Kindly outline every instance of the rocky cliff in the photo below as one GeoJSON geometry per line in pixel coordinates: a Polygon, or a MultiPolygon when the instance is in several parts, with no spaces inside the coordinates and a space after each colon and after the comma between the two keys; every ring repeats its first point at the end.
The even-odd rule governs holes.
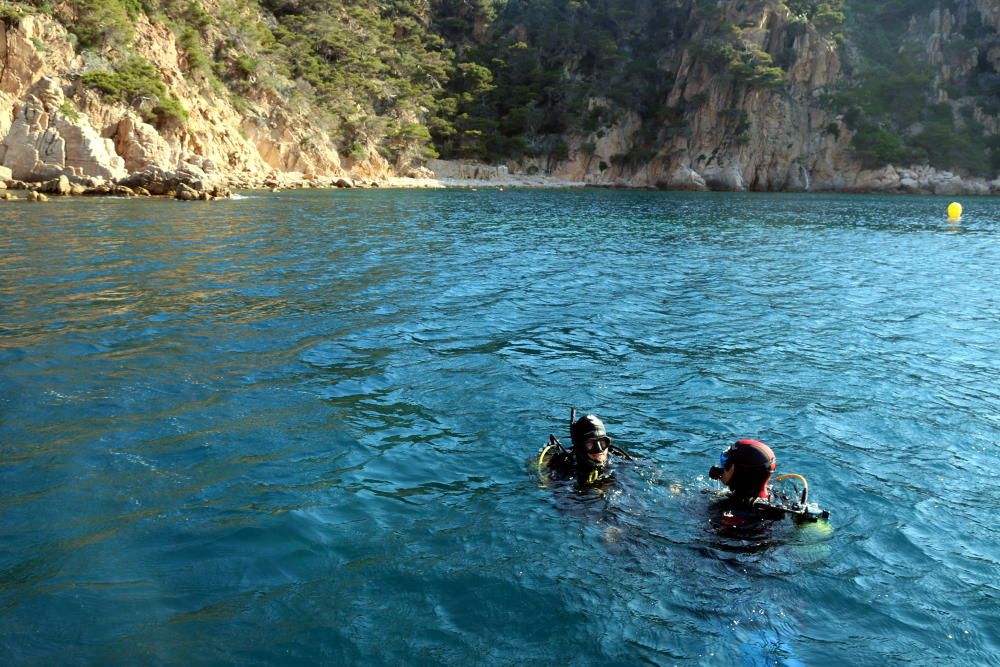
{"type": "MultiPolygon", "coordinates": [[[[637,142],[648,141],[649,129],[637,115],[624,110],[612,127],[572,137],[570,156],[554,165],[547,161],[528,162],[530,170],[547,169],[557,177],[602,185],[705,190],[896,192],[951,194],[987,194],[1000,192],[1000,179],[964,176],[919,164],[897,164],[865,169],[852,148],[853,131],[844,121],[844,114],[832,108],[827,98],[844,82],[843,48],[814,27],[797,21],[783,2],[723,0],[717,4],[720,12],[712,22],[700,23],[690,43],[705,44],[719,25],[741,26],[735,39],[747,53],[791,55],[782,85],[759,85],[720,71],[711,52],[687,47],[659,63],[663,72],[673,72],[675,81],[665,105],[681,111],[685,124],[680,132],[668,126],[653,127],[655,154],[642,160],[614,158],[637,153],[637,142]]],[[[935,73],[935,92],[940,101],[957,109],[972,106],[975,119],[994,135],[998,134],[998,119],[966,100],[950,100],[946,90],[949,81],[967,74],[984,57],[1000,73],[1000,43],[984,51],[968,44],[964,54],[946,53],[950,46],[964,41],[961,34],[973,6],[996,33],[1000,7],[988,0],[960,3],[957,12],[936,7],[909,23],[910,38],[921,43],[935,73]]]]}
{"type": "Polygon", "coordinates": [[[297,109],[262,88],[237,111],[229,95],[184,76],[185,62],[172,31],[139,15],[134,18],[132,52],[154,65],[169,92],[187,113],[183,123],[157,123],[142,108],[149,101],[109,101],[81,82],[81,74],[120,57],[108,51],[97,67],[73,51],[71,38],[57,19],[44,15],[23,15],[0,23],[0,164],[5,178],[28,183],[47,181],[61,177],[89,187],[131,179],[133,185],[186,182],[199,188],[280,186],[294,184],[332,185],[338,181],[387,178],[393,172],[374,150],[370,159],[345,164],[331,140],[320,129],[308,109],[297,109]]]}
{"type": "MultiPolygon", "coordinates": [[[[401,176],[427,177],[433,173],[412,159],[388,162],[387,143],[420,142],[445,116],[434,117],[428,102],[397,112],[395,131],[366,134],[357,128],[378,126],[382,119],[363,115],[346,90],[342,108],[353,110],[351,138],[317,106],[312,84],[280,70],[242,72],[238,95],[196,66],[197,49],[182,44],[176,25],[168,27],[139,12],[130,15],[128,49],[108,39],[82,50],[65,27],[79,17],[81,4],[65,1],[49,15],[0,4],[0,182],[49,184],[57,192],[72,186],[94,189],[120,184],[157,193],[175,191],[181,183],[202,190],[248,187],[371,183],[401,176]],[[129,67],[153,81],[148,95],[141,87],[118,96],[108,77],[129,67]]],[[[859,147],[870,135],[884,140],[883,120],[851,121],[853,112],[830,102],[862,67],[851,33],[835,35],[790,8],[816,5],[809,0],[700,0],[670,4],[669,25],[658,28],[651,88],[658,90],[653,111],[631,107],[611,92],[585,98],[577,115],[602,119],[584,129],[579,125],[558,130],[558,150],[535,150],[515,159],[495,160],[492,168],[425,162],[441,175],[496,173],[547,176],[556,181],[600,185],[704,190],[827,191],[881,191],[951,194],[1000,192],[1000,179],[932,167],[914,151],[881,151],[896,158],[867,164],[859,147]]],[[[962,126],[981,128],[985,137],[1000,135],[996,97],[967,82],[1000,80],[1000,9],[994,0],[956,0],[911,14],[904,40],[919,50],[938,111],[962,126]]],[[[239,55],[242,36],[226,32],[226,20],[202,22],[198,42],[204,53],[239,55]]],[[[480,81],[449,101],[467,119],[479,90],[508,94],[469,63],[458,63],[451,75],[480,81]]],[[[246,3],[235,19],[271,35],[275,22],[255,3],[246,3]]],[[[565,86],[579,86],[586,76],[580,63],[567,59],[560,74],[542,72],[549,90],[558,76],[565,86]]],[[[208,15],[232,14],[237,4],[205,0],[189,5],[208,15]]],[[[476,16],[472,38],[480,44],[499,37],[485,20],[476,16]]],[[[369,79],[377,107],[391,105],[398,94],[369,79]]],[[[902,128],[903,140],[934,135],[919,118],[902,128]]],[[[507,30],[519,48],[532,38],[528,26],[517,25],[507,30]]],[[[534,99],[505,115],[538,115],[534,99]]],[[[623,23],[633,35],[645,29],[643,14],[623,23]]],[[[436,64],[430,54],[413,76],[436,64]]]]}

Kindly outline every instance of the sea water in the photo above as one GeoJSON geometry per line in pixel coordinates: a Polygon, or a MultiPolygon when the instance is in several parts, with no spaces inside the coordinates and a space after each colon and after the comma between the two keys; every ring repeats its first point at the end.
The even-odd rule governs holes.
{"type": "Polygon", "coordinates": [[[948,221],[944,198],[481,189],[437,191],[312,191],[256,194],[212,203],[111,199],[68,199],[0,207],[0,660],[3,664],[704,665],[1000,665],[997,447],[1000,433],[1000,200],[967,198],[963,220],[948,221]],[[707,470],[730,443],[745,436],[771,444],[782,471],[806,475],[813,499],[832,513],[828,525],[798,527],[787,520],[740,539],[710,525],[707,470]],[[566,441],[570,407],[602,416],[616,442],[639,457],[610,489],[589,492],[539,478],[534,461],[551,432],[566,441]]]}

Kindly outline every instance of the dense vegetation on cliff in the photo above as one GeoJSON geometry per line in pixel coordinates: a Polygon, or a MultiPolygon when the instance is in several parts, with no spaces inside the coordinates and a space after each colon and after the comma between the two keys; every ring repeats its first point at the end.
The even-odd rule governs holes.
{"type": "Polygon", "coordinates": [[[942,26],[928,25],[930,9],[959,9],[957,2],[936,2],[931,8],[925,0],[896,0],[874,3],[863,0],[850,0],[847,27],[853,49],[848,76],[831,101],[844,114],[847,126],[856,132],[852,144],[865,164],[872,167],[887,163],[924,163],[986,175],[1000,171],[1000,136],[989,132],[976,116],[1000,117],[1000,74],[988,60],[990,50],[1000,47],[998,35],[985,25],[979,12],[968,12],[958,38],[944,39],[938,31],[942,26]],[[928,49],[928,38],[941,42],[928,49]]]}
{"type": "MultiPolygon", "coordinates": [[[[20,10],[53,12],[75,36],[77,50],[96,53],[81,81],[110,99],[141,105],[151,123],[184,124],[185,109],[163,88],[154,70],[130,50],[135,22],[141,17],[170,26],[184,55],[185,77],[242,105],[265,91],[313,110],[317,125],[334,136],[342,153],[358,160],[374,149],[399,165],[416,164],[428,156],[465,157],[488,161],[536,157],[558,160],[568,156],[570,137],[583,138],[584,151],[624,114],[635,113],[642,123],[628,150],[613,159],[639,164],[689,131],[705,99],[698,96],[673,96],[681,63],[697,63],[738,92],[761,90],[784,94],[798,39],[807,29],[836,46],[844,65],[841,83],[826,90],[821,104],[854,134],[851,145],[857,158],[870,168],[888,163],[923,163],[988,176],[1000,169],[1000,141],[990,127],[1000,116],[1000,74],[988,55],[1000,43],[971,0],[901,0],[758,0],[741,4],[716,0],[60,0],[0,2],[3,20],[15,20],[20,10]],[[734,19],[734,4],[766,7],[787,17],[779,34],[759,39],[770,27],[734,19]],[[935,48],[928,48],[928,35],[937,35],[932,10],[948,9],[963,18],[960,32],[937,37],[935,48]]],[[[750,128],[745,111],[735,105],[720,116],[730,127],[723,136],[739,145],[750,128]]],[[[826,131],[839,134],[841,125],[832,122],[826,131]]]]}
{"type": "MultiPolygon", "coordinates": [[[[651,155],[658,144],[683,131],[698,100],[689,100],[685,107],[666,104],[675,76],[666,63],[676,63],[679,49],[710,64],[717,76],[730,77],[738,86],[783,88],[787,68],[795,58],[788,43],[770,53],[741,39],[742,30],[751,26],[728,23],[718,1],[580,0],[510,0],[495,18],[490,7],[481,5],[460,15],[445,0],[439,30],[478,71],[473,87],[462,76],[448,81],[451,92],[470,92],[444,132],[435,133],[438,147],[448,155],[486,159],[536,153],[560,155],[566,134],[594,132],[607,125],[616,111],[635,111],[642,118],[644,131],[629,157],[640,160],[651,155]],[[490,40],[467,40],[477,22],[491,24],[490,40]]],[[[985,127],[975,116],[1000,117],[1000,74],[987,58],[1000,41],[969,3],[939,2],[930,7],[925,0],[785,0],[784,4],[800,26],[809,25],[838,45],[847,63],[846,78],[824,99],[829,110],[842,113],[847,127],[856,132],[851,145],[865,166],[874,167],[889,163],[925,163],[985,176],[1000,171],[1000,138],[985,127]],[[960,38],[943,40],[938,52],[928,52],[926,38],[936,27],[927,25],[933,9],[960,10],[965,19],[960,38]]]]}

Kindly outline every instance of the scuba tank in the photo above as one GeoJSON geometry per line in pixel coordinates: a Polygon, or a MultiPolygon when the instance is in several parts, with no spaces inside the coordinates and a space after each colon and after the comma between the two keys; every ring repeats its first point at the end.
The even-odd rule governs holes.
{"type": "Polygon", "coordinates": [[[754,500],[754,506],[758,506],[779,509],[789,515],[794,522],[799,523],[814,522],[829,519],[830,511],[821,508],[815,503],[810,503],[808,499],[809,490],[808,483],[805,477],[798,474],[790,473],[776,476],[772,481],[776,482],[791,479],[800,481],[802,485],[802,490],[798,497],[792,497],[779,491],[773,491],[767,499],[758,498],[754,500]]]}

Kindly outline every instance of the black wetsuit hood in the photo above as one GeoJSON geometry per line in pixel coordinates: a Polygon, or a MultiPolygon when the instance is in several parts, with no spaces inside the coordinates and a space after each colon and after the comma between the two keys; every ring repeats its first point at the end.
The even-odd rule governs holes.
{"type": "MultiPolygon", "coordinates": [[[[605,469],[607,464],[600,464],[592,460],[585,449],[585,444],[588,439],[607,437],[607,432],[603,421],[595,415],[588,414],[582,417],[572,424],[571,429],[572,450],[575,460],[577,476],[581,483],[592,483],[593,473],[605,469]]],[[[608,457],[610,461],[610,451],[608,457]]]]}

